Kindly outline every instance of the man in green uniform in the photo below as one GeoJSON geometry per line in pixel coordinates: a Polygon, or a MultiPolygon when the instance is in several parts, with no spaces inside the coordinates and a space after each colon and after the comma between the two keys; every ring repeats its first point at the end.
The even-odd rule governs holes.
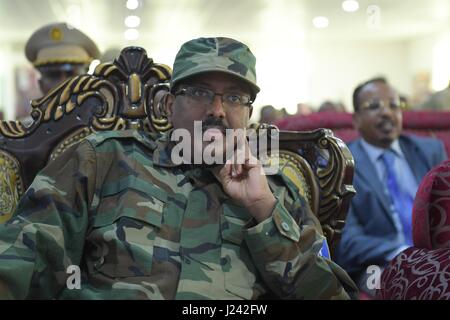
{"type": "MultiPolygon", "coordinates": [[[[251,104],[259,90],[256,83],[255,58],[247,46],[230,38],[199,38],[183,44],[175,59],[170,91],[164,99],[166,110],[175,130],[162,135],[133,131],[117,131],[93,135],[67,151],[41,171],[23,197],[13,217],[4,225],[0,225],[0,297],[5,298],[145,299],[255,299],[268,296],[286,299],[347,299],[355,294],[355,285],[340,267],[319,253],[326,242],[318,221],[294,185],[283,175],[266,176],[261,174],[261,165],[247,152],[242,163],[230,159],[223,165],[190,164],[195,155],[204,151],[213,142],[193,143],[191,150],[185,150],[182,163],[174,162],[174,143],[171,138],[176,130],[193,134],[195,130],[194,121],[202,121],[203,140],[223,141],[225,129],[244,129],[252,112],[251,104]]],[[[220,155],[228,147],[225,143],[215,151],[220,155]]]]}
{"type": "MultiPolygon", "coordinates": [[[[65,23],[51,23],[41,27],[34,32],[27,41],[25,48],[25,55],[28,60],[39,73],[38,85],[42,95],[43,96],[47,95],[50,91],[68,79],[72,77],[88,73],[90,64],[94,59],[98,59],[100,54],[96,44],[85,34],[79,30],[65,23]]],[[[30,115],[29,99],[36,99],[35,93],[23,92],[21,99],[20,107],[16,110],[16,116],[21,122],[27,126],[31,124],[33,120],[30,115]]]]}
{"type": "Polygon", "coordinates": [[[100,54],[96,44],[85,34],[79,30],[65,23],[52,23],[41,27],[32,34],[26,43],[25,54],[27,58],[39,72],[40,76],[39,83],[39,87],[44,96],[51,90],[69,78],[78,75],[87,73],[91,61],[99,58],[100,54]]]}

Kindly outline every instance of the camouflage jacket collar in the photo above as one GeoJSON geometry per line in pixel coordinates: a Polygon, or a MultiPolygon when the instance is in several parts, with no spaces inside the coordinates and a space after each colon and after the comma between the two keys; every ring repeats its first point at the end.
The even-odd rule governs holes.
{"type": "Polygon", "coordinates": [[[173,128],[165,133],[161,134],[155,139],[154,143],[156,146],[153,151],[153,164],[157,166],[169,168],[173,168],[177,167],[182,170],[184,175],[188,178],[192,180],[202,184],[206,183],[210,183],[216,180],[210,170],[212,166],[199,165],[187,164],[174,164],[171,159],[171,153],[174,146],[174,142],[170,140],[170,136],[173,130],[173,128]]]}
{"type": "Polygon", "coordinates": [[[177,167],[181,164],[174,164],[171,159],[171,152],[174,145],[170,138],[171,132],[174,130],[172,129],[164,133],[163,133],[156,138],[154,142],[156,144],[156,148],[153,151],[153,163],[155,166],[168,167],[177,167]]]}

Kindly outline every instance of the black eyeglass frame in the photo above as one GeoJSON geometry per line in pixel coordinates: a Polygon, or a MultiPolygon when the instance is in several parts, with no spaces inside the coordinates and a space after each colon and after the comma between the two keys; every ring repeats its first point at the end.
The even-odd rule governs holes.
{"type": "Polygon", "coordinates": [[[363,111],[365,110],[373,112],[378,112],[383,108],[387,107],[392,111],[396,111],[400,110],[405,109],[405,105],[401,100],[397,102],[398,101],[389,101],[389,105],[387,106],[383,100],[370,100],[363,103],[362,103],[358,109],[358,111],[363,111]]]}
{"type": "Polygon", "coordinates": [[[220,96],[221,98],[222,105],[226,105],[234,107],[242,106],[246,107],[250,107],[254,101],[250,98],[252,97],[248,94],[242,94],[235,92],[217,93],[209,89],[204,88],[195,86],[183,86],[173,93],[174,96],[180,95],[184,95],[194,99],[199,98],[204,98],[205,96],[196,96],[192,91],[196,90],[200,90],[206,93],[210,93],[206,97],[208,98],[208,104],[213,104],[215,96],[220,96]],[[239,101],[238,103],[234,103],[224,98],[228,95],[229,96],[233,95],[238,96],[239,101]],[[244,101],[241,100],[245,97],[244,101]]]}

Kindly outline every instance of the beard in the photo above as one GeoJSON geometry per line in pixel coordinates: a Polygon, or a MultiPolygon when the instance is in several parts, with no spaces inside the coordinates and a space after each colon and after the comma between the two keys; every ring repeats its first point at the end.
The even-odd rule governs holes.
{"type": "Polygon", "coordinates": [[[221,118],[208,118],[207,120],[202,122],[202,139],[201,150],[195,150],[194,152],[202,152],[202,164],[209,166],[212,165],[220,165],[225,163],[226,159],[226,147],[227,143],[226,134],[228,127],[221,118]]]}
{"type": "Polygon", "coordinates": [[[213,166],[225,164],[226,160],[233,156],[239,144],[238,141],[245,141],[245,129],[229,129],[222,119],[216,118],[210,118],[203,122],[199,121],[194,121],[194,126],[189,130],[181,128],[181,132],[183,137],[181,141],[176,137],[172,140],[176,129],[172,132],[171,141],[179,141],[172,148],[173,153],[171,156],[173,163],[180,163],[180,157],[183,164],[191,164],[203,166],[213,166]],[[240,140],[237,137],[241,135],[243,135],[240,140]],[[173,160],[175,154],[177,161],[173,160]],[[190,136],[185,137],[186,134],[190,136]]]}

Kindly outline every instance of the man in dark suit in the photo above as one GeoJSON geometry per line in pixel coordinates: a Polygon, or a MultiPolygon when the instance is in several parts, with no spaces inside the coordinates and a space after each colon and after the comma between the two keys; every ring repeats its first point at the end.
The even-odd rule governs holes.
{"type": "Polygon", "coordinates": [[[447,158],[443,144],[435,139],[402,135],[402,116],[400,98],[395,89],[383,78],[376,78],[363,83],[355,89],[353,96],[354,111],[353,124],[362,137],[348,145],[355,159],[355,169],[354,186],[357,192],[352,201],[337,254],[336,260],[353,278],[361,290],[371,295],[375,288],[369,284],[371,275],[376,272],[376,267],[367,268],[373,264],[381,269],[394,257],[404,249],[412,245],[412,205],[418,185],[425,174],[433,167],[447,158]]]}

